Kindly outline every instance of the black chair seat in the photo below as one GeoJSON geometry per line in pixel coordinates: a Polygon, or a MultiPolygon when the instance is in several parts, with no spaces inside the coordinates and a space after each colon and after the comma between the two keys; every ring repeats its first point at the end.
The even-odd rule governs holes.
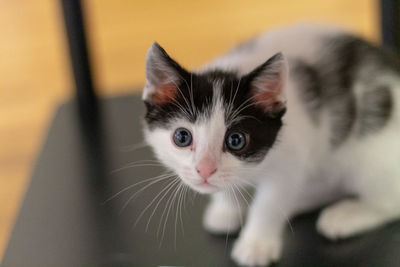
{"type": "MultiPolygon", "coordinates": [[[[35,168],[33,176],[4,257],[3,266],[119,265],[141,266],[235,266],[229,256],[234,237],[212,236],[202,229],[202,213],[206,200],[198,195],[192,204],[193,195],[189,194],[183,215],[184,235],[181,228],[180,217],[171,208],[163,237],[164,221],[167,210],[166,204],[169,194],[164,198],[151,220],[147,232],[146,227],[157,200],[146,212],[137,225],[133,226],[139,215],[166,185],[163,181],[150,186],[127,204],[121,213],[122,208],[132,195],[147,183],[141,184],[129,189],[105,203],[108,198],[130,185],[162,173],[163,169],[156,166],[133,167],[114,171],[131,162],[152,158],[152,153],[146,148],[127,149],[130,145],[142,143],[141,122],[144,108],[138,95],[101,100],[96,116],[86,114],[86,120],[80,120],[74,101],[63,105],[57,110],[35,168]]],[[[293,232],[287,228],[283,256],[278,266],[400,266],[400,223],[395,223],[365,235],[336,243],[332,243],[317,234],[315,230],[316,213],[296,217],[292,222],[293,232]]]]}

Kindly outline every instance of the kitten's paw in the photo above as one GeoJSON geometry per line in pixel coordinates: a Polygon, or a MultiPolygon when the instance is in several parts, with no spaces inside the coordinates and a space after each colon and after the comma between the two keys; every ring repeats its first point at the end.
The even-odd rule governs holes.
{"type": "Polygon", "coordinates": [[[266,266],[273,262],[275,262],[279,259],[281,252],[281,241],[279,238],[257,237],[251,237],[241,236],[235,243],[231,255],[234,261],[240,265],[245,266],[266,266]]]}
{"type": "Polygon", "coordinates": [[[211,202],[208,206],[205,212],[203,219],[203,225],[209,232],[217,234],[221,234],[237,232],[240,229],[243,218],[242,211],[236,208],[230,206],[215,202],[211,202]]]}
{"type": "Polygon", "coordinates": [[[317,229],[319,233],[332,240],[335,240],[349,237],[372,228],[380,221],[377,213],[373,212],[357,200],[344,200],[340,202],[324,209],[321,213],[317,221],[317,229]]]}

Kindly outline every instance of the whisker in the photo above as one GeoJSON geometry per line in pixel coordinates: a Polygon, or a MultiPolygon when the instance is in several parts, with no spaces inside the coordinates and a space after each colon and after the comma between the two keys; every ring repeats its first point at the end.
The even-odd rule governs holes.
{"type": "MultiPolygon", "coordinates": [[[[184,107],[172,97],[170,95],[163,93],[162,94],[167,97],[168,97],[172,104],[180,109],[180,110],[185,116],[189,120],[191,120],[192,116],[193,115],[190,115],[184,107]]],[[[174,84],[177,86],[175,82],[174,84]]]]}
{"type": "Polygon", "coordinates": [[[174,237],[174,241],[175,249],[176,251],[177,235],[177,230],[178,214],[178,207],[179,203],[182,190],[183,183],[182,185],[182,182],[179,186],[178,190],[177,191],[178,196],[179,194],[176,204],[175,221],[175,225],[174,230],[175,228],[174,237]]]}
{"type": "Polygon", "coordinates": [[[240,218],[240,225],[243,226],[242,210],[240,206],[239,201],[236,195],[236,191],[235,193],[234,189],[232,185],[229,185],[229,187],[232,191],[234,198],[235,202],[236,200],[236,205],[239,212],[240,218]]]}
{"type": "Polygon", "coordinates": [[[160,247],[163,241],[166,227],[170,212],[173,205],[175,201],[176,197],[176,195],[179,189],[181,184],[179,183],[178,185],[172,193],[171,195],[172,199],[169,203],[168,210],[166,214],[166,215],[163,228],[162,233],[160,244],[160,247]]]}
{"type": "MultiPolygon", "coordinates": [[[[164,191],[166,191],[162,198],[161,197],[160,202],[163,198],[168,192],[168,191],[178,182],[174,179],[156,195],[156,196],[143,210],[139,215],[134,224],[133,227],[136,227],[137,224],[141,218],[147,210],[157,199],[164,191]]],[[[149,223],[150,223],[151,218],[154,214],[155,211],[158,206],[159,205],[157,205],[150,217],[145,229],[146,233],[147,232],[149,223]]]]}
{"type": "Polygon", "coordinates": [[[144,183],[147,182],[149,182],[153,180],[157,180],[159,179],[163,180],[164,178],[168,178],[168,175],[170,175],[173,173],[165,173],[167,174],[162,174],[155,177],[148,178],[139,182],[136,183],[128,186],[118,192],[107,199],[101,204],[103,205],[107,203],[107,202],[113,199],[124,192],[134,187],[144,183]]]}
{"type": "MultiPolygon", "coordinates": [[[[158,238],[161,230],[161,225],[163,221],[164,216],[166,212],[170,202],[173,196],[173,192],[175,192],[175,190],[176,190],[178,186],[176,186],[172,191],[168,198],[163,211],[161,215],[160,221],[158,227],[157,232],[157,236],[158,238]]],[[[179,185],[179,183],[175,183],[177,184],[174,184],[174,186],[177,185],[179,185]]]]}
{"type": "MultiPolygon", "coordinates": [[[[172,81],[176,87],[178,91],[182,97],[184,101],[185,102],[188,109],[191,115],[194,117],[193,110],[192,110],[188,100],[187,99],[184,95],[182,91],[177,84],[173,81],[172,81]]],[[[186,81],[185,81],[188,87],[189,89],[189,87],[186,81]]]]}
{"type": "Polygon", "coordinates": [[[143,142],[141,143],[130,145],[124,146],[119,149],[124,152],[129,152],[139,149],[147,147],[149,147],[149,145],[147,143],[143,142]]]}
{"type": "Polygon", "coordinates": [[[194,103],[193,88],[193,75],[191,72],[190,77],[190,95],[192,107],[194,114],[198,113],[197,112],[196,107],[194,103]]]}
{"type": "Polygon", "coordinates": [[[241,120],[248,119],[253,119],[259,122],[260,123],[262,123],[259,119],[253,116],[249,115],[240,115],[242,116],[238,116],[234,119],[230,121],[230,124],[232,124],[240,122],[241,120]]]}
{"type": "MultiPolygon", "coordinates": [[[[179,74],[178,74],[182,81],[183,80],[185,82],[186,86],[188,89],[190,88],[188,82],[179,74]]],[[[187,104],[188,107],[192,113],[192,116],[196,115],[194,113],[193,114],[194,110],[189,108],[191,107],[187,104]]],[[[180,92],[181,90],[180,89],[174,81],[173,81],[174,83],[177,87],[180,92]]],[[[181,91],[181,94],[182,95],[185,100],[186,98],[184,97],[181,91]]],[[[186,99],[185,101],[187,103],[186,99]]],[[[192,75],[191,78],[192,80],[192,75]]]]}
{"type": "MultiPolygon", "coordinates": [[[[231,89],[231,91],[230,100],[228,106],[228,110],[227,115],[228,113],[228,118],[229,118],[231,113],[232,113],[233,106],[238,90],[240,86],[241,80],[241,79],[240,77],[235,93],[231,101],[232,91],[231,89]]],[[[232,83],[231,86],[232,88],[232,83]]]]}
{"type": "Polygon", "coordinates": [[[110,172],[110,174],[114,174],[114,173],[122,171],[128,169],[136,167],[146,167],[150,166],[163,167],[164,165],[160,163],[145,163],[141,164],[130,164],[126,166],[121,167],[110,172]]]}
{"type": "MultiPolygon", "coordinates": [[[[147,233],[150,222],[158,207],[161,203],[162,200],[167,196],[169,192],[179,181],[176,181],[180,178],[177,178],[177,180],[174,180],[165,187],[170,187],[169,188],[159,200],[156,205],[153,211],[150,216],[147,225],[145,230],[147,233]]],[[[164,191],[165,188],[161,191],[164,191]]],[[[159,192],[161,193],[163,192],[159,192]]]]}
{"type": "Polygon", "coordinates": [[[252,102],[248,104],[247,103],[252,100],[257,96],[255,95],[246,100],[228,117],[229,121],[234,120],[238,114],[247,108],[257,104],[259,103],[252,102]]]}
{"type": "Polygon", "coordinates": [[[250,199],[251,202],[253,200],[253,196],[249,193],[247,189],[239,183],[237,185],[243,189],[243,190],[247,195],[250,199]]]}
{"type": "Polygon", "coordinates": [[[180,214],[180,218],[182,234],[184,237],[184,225],[182,215],[182,208],[184,212],[185,211],[186,197],[188,190],[189,187],[185,184],[184,185],[184,190],[182,199],[181,203],[180,214]]]}
{"type": "MultiPolygon", "coordinates": [[[[166,212],[169,205],[170,200],[172,199],[173,193],[177,188],[180,182],[179,177],[174,183],[173,185],[163,197],[163,198],[172,191],[172,192],[167,199],[167,201],[165,205],[164,209],[161,215],[160,221],[158,225],[157,232],[157,238],[159,235],[161,226],[164,216],[165,212],[166,212]],[[173,188],[175,189],[172,189],[173,188]]],[[[161,247],[161,242],[160,245],[161,247]]]]}
{"type": "Polygon", "coordinates": [[[247,198],[245,198],[240,189],[235,183],[232,183],[233,186],[235,186],[242,198],[242,199],[246,202],[247,206],[251,206],[250,205],[248,201],[247,198]]]}
{"type": "Polygon", "coordinates": [[[120,211],[120,213],[129,205],[130,201],[131,201],[139,194],[154,184],[155,184],[163,180],[168,179],[173,177],[174,175],[170,176],[167,176],[151,182],[145,186],[143,187],[132,195],[125,203],[120,211]]]}
{"type": "Polygon", "coordinates": [[[191,190],[192,194],[192,200],[191,198],[192,206],[194,205],[194,202],[197,196],[198,192],[193,190],[191,190]]]}
{"type": "Polygon", "coordinates": [[[277,206],[281,214],[281,215],[287,222],[291,231],[292,235],[294,234],[294,229],[288,216],[279,206],[277,206]]]}
{"type": "MultiPolygon", "coordinates": [[[[226,232],[225,245],[224,251],[226,254],[227,247],[229,236],[229,231],[226,232]]],[[[227,194],[227,198],[230,199],[231,199],[230,192],[229,190],[226,190],[223,192],[227,194]]],[[[232,228],[231,227],[231,221],[229,221],[228,224],[228,229],[232,228]]],[[[225,182],[224,185],[225,189],[229,189],[228,188],[226,184],[225,182]]]]}
{"type": "Polygon", "coordinates": [[[250,181],[243,179],[244,180],[240,180],[237,182],[245,184],[254,188],[257,186],[255,183],[253,183],[250,181]]]}

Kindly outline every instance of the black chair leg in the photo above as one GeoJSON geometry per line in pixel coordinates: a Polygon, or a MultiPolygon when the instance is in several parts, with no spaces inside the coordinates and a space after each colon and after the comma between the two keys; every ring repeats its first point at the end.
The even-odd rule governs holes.
{"type": "Polygon", "coordinates": [[[380,0],[381,22],[382,41],[384,46],[392,49],[400,58],[400,0],[380,0]]]}
{"type": "Polygon", "coordinates": [[[85,30],[84,18],[82,10],[82,5],[80,0],[61,0],[62,7],[66,29],[67,36],[72,67],[76,89],[76,94],[79,110],[81,115],[86,115],[92,113],[92,111],[96,109],[96,97],[90,65],[90,57],[87,45],[85,30]]]}

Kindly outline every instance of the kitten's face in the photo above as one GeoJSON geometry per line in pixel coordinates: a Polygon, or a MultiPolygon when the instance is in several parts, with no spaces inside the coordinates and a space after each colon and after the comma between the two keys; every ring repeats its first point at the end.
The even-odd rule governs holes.
{"type": "Polygon", "coordinates": [[[275,56],[246,76],[240,77],[233,73],[214,71],[197,74],[187,72],[168,56],[160,46],[154,44],[150,49],[147,55],[146,69],[147,81],[143,95],[147,107],[145,137],[161,161],[181,178],[183,182],[195,190],[202,193],[211,193],[224,188],[234,187],[238,183],[246,184],[246,173],[257,164],[262,161],[274,144],[282,124],[281,118],[284,113],[283,87],[286,76],[286,67],[285,62],[281,54],[275,56]]]}

